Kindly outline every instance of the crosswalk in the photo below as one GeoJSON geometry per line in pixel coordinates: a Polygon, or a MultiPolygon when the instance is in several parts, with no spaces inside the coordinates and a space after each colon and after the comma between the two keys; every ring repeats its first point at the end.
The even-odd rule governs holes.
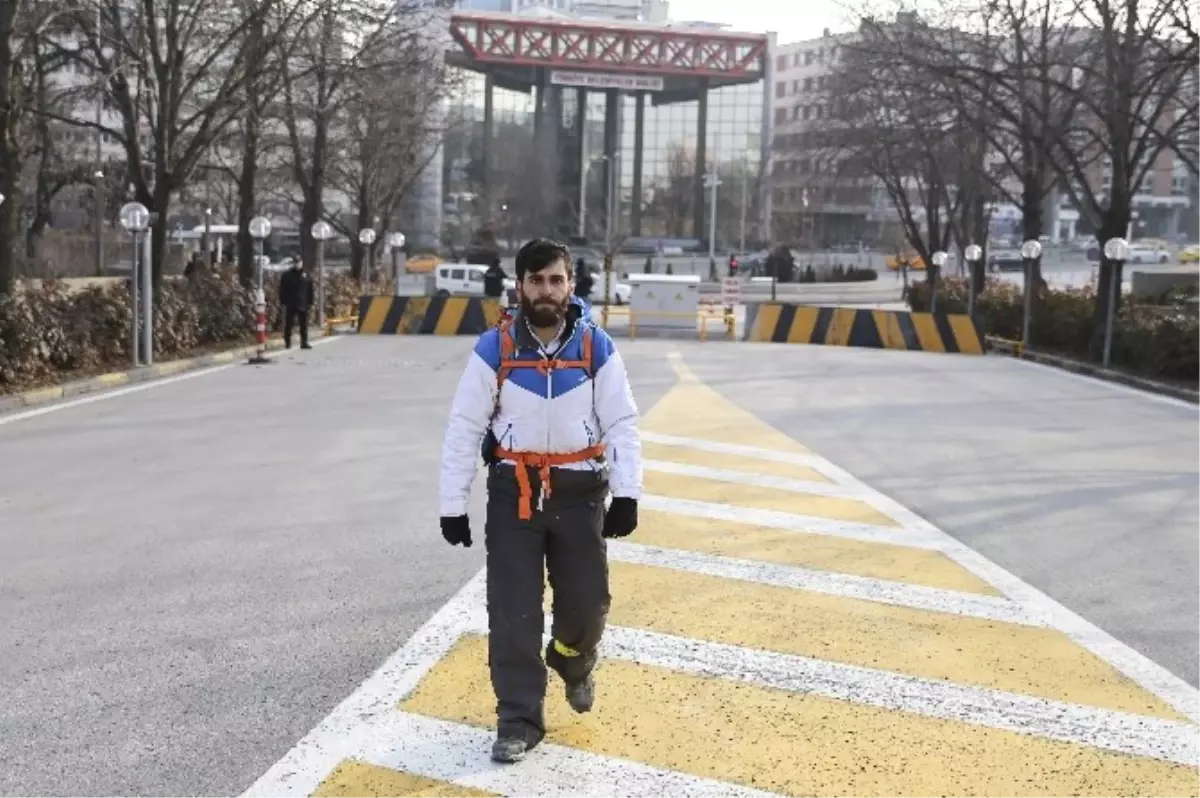
{"type": "Polygon", "coordinates": [[[597,708],[582,717],[571,712],[553,675],[547,702],[548,737],[525,762],[511,766],[489,762],[495,706],[487,671],[484,573],[477,575],[368,680],[247,791],[246,795],[1036,795],[1198,795],[1200,714],[1196,690],[904,508],[729,401],[675,361],[679,383],[643,417],[646,497],[634,536],[610,543],[612,609],[597,676],[597,708]]]}

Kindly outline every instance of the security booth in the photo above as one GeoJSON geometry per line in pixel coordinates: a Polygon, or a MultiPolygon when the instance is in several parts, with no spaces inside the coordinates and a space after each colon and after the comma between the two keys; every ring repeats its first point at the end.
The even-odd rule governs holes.
{"type": "Polygon", "coordinates": [[[690,335],[696,334],[699,311],[701,278],[697,275],[672,275],[651,273],[647,274],[630,274],[628,279],[631,289],[629,308],[630,335],[686,332],[690,335]]]}

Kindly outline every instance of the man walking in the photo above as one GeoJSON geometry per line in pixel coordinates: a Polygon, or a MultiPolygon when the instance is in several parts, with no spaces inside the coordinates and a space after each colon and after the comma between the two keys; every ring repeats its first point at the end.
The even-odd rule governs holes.
{"type": "Polygon", "coordinates": [[[587,306],[573,295],[572,260],[566,245],[537,238],[524,245],[515,258],[519,313],[481,335],[460,379],[445,434],[440,479],[440,508],[442,536],[453,545],[472,545],[467,506],[481,450],[488,468],[485,534],[490,677],[497,700],[498,732],[491,754],[496,762],[516,762],[543,740],[547,665],[564,680],[567,703],[577,712],[589,712],[594,702],[593,671],[610,604],[606,538],[627,536],[636,528],[642,476],[638,413],[622,359],[609,336],[583,315],[587,306]],[[542,657],[544,575],[547,568],[553,593],[552,637],[542,657]],[[605,511],[605,498],[612,493],[611,506],[605,511]]]}
{"type": "Polygon", "coordinates": [[[284,331],[285,347],[291,349],[293,323],[298,321],[301,349],[311,349],[308,340],[308,311],[314,301],[314,288],[311,280],[303,268],[303,261],[294,255],[292,266],[280,277],[279,298],[284,311],[284,331]]]}

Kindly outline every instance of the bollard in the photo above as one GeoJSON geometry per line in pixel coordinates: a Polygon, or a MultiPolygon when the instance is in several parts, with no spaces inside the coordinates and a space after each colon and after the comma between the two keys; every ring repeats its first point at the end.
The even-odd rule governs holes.
{"type": "Polygon", "coordinates": [[[263,364],[273,362],[265,356],[266,348],[266,310],[265,295],[263,289],[257,289],[255,293],[256,325],[257,350],[255,355],[249,359],[249,364],[263,364]]]}

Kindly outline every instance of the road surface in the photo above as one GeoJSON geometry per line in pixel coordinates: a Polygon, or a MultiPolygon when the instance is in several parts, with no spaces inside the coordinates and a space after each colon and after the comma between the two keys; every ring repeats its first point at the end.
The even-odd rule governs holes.
{"type": "Polygon", "coordinates": [[[526,763],[502,768],[487,761],[493,700],[485,679],[480,480],[472,509],[477,545],[451,549],[437,533],[435,478],[446,408],[470,339],[346,336],[263,367],[228,366],[0,420],[0,615],[0,685],[0,794],[462,795],[1197,794],[1197,409],[1008,359],[778,345],[621,340],[643,416],[646,496],[637,533],[611,546],[614,602],[594,713],[571,715],[553,678],[547,700],[551,736],[526,763]]]}

